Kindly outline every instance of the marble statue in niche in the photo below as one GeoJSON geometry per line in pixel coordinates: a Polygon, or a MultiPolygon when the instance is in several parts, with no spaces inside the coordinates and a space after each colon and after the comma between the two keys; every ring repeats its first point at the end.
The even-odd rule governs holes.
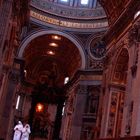
{"type": "Polygon", "coordinates": [[[98,109],[98,105],[99,97],[97,96],[93,96],[90,101],[90,108],[89,112],[92,113],[97,114],[98,109]]]}
{"type": "Polygon", "coordinates": [[[89,89],[89,95],[87,99],[87,104],[88,108],[86,108],[86,113],[94,114],[96,117],[98,110],[99,97],[100,89],[99,91],[98,87],[91,87],[93,88],[89,89]]]}

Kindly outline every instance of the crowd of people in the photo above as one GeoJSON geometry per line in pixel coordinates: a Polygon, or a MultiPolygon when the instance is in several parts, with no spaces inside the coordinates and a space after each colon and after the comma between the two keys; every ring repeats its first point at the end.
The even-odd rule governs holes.
{"type": "Polygon", "coordinates": [[[29,140],[29,134],[31,133],[30,126],[29,124],[25,124],[25,125],[24,127],[21,121],[17,122],[19,123],[14,127],[14,133],[13,140],[29,140]]]}

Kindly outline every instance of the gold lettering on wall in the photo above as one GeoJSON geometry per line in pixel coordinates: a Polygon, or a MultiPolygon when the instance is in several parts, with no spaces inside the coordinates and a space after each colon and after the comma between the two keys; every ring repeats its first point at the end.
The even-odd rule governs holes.
{"type": "Polygon", "coordinates": [[[91,23],[85,23],[71,22],[62,20],[54,19],[56,18],[51,18],[35,12],[34,11],[30,11],[30,15],[31,17],[36,19],[47,23],[56,25],[64,27],[73,28],[82,28],[86,29],[101,28],[106,27],[108,26],[108,22],[107,21],[103,22],[91,23]]]}

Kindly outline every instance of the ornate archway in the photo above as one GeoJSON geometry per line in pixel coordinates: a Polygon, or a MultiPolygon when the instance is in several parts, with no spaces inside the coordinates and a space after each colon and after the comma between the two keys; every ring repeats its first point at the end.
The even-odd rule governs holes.
{"type": "Polygon", "coordinates": [[[85,69],[86,65],[86,59],[85,54],[82,43],[77,39],[79,38],[77,38],[73,35],[72,35],[69,33],[67,33],[55,30],[47,30],[41,29],[43,30],[39,30],[35,31],[27,36],[22,42],[19,49],[18,53],[18,57],[21,58],[23,58],[23,54],[25,49],[32,40],[36,38],[44,35],[55,34],[60,35],[65,37],[75,44],[75,45],[78,49],[80,53],[82,62],[81,67],[81,69],[85,69]]]}

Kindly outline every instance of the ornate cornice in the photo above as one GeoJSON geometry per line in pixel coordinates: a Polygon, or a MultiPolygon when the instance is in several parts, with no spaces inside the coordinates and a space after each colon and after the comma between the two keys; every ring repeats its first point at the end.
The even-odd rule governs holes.
{"type": "Polygon", "coordinates": [[[116,90],[115,89],[123,91],[125,91],[125,85],[118,83],[110,83],[108,86],[108,88],[112,89],[116,90]]]}
{"type": "MultiPolygon", "coordinates": [[[[103,72],[101,71],[86,70],[80,70],[76,72],[73,77],[68,83],[65,87],[67,90],[71,87],[73,87],[73,85],[77,85],[79,83],[77,82],[84,81],[101,81],[102,80],[102,76],[103,72]]],[[[88,84],[87,82],[86,85],[88,84]]]]}

